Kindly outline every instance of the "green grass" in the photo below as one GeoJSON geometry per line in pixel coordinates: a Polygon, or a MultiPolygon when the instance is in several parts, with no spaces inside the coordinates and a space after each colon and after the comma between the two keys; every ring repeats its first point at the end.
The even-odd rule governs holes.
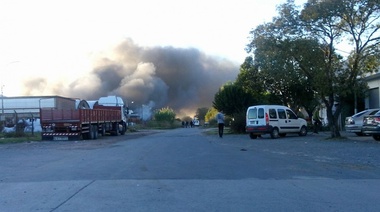
{"type": "Polygon", "coordinates": [[[33,136],[31,133],[26,133],[23,135],[17,135],[17,137],[15,133],[0,133],[0,144],[4,144],[19,143],[34,141],[41,141],[41,134],[36,132],[33,136]]]}

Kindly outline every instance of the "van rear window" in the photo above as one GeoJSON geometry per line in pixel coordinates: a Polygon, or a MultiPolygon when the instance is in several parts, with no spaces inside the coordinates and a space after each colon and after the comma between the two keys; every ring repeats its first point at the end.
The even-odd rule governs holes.
{"type": "Polygon", "coordinates": [[[261,119],[264,118],[264,109],[262,108],[253,108],[249,110],[248,113],[248,119],[259,119],[257,118],[261,119]]]}
{"type": "Polygon", "coordinates": [[[248,112],[248,118],[251,119],[256,119],[257,117],[257,108],[252,108],[254,109],[250,109],[248,112]]]}

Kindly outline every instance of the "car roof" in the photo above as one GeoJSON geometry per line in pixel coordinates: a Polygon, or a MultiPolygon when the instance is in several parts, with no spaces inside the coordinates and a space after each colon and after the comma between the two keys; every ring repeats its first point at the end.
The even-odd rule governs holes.
{"type": "Polygon", "coordinates": [[[363,115],[367,115],[372,114],[370,115],[377,113],[380,109],[380,108],[375,108],[377,109],[368,109],[357,113],[352,116],[353,117],[359,117],[363,115]]]}

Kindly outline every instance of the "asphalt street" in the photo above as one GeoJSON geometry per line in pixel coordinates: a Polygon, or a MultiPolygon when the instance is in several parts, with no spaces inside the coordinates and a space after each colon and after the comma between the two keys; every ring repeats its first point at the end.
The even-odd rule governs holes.
{"type": "Polygon", "coordinates": [[[289,135],[284,138],[272,139],[268,136],[252,140],[246,135],[234,135],[228,134],[221,138],[214,134],[210,134],[199,128],[183,128],[167,131],[143,131],[116,137],[106,137],[93,141],[34,142],[0,145],[0,211],[380,211],[380,143],[367,136],[363,137],[344,133],[345,139],[334,140],[328,139],[329,133],[312,134],[302,137],[295,135],[289,135]]]}

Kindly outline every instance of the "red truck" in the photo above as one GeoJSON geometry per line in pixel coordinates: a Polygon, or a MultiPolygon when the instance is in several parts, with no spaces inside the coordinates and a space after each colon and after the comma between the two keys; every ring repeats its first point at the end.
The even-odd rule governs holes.
{"type": "Polygon", "coordinates": [[[41,135],[43,140],[64,140],[97,139],[99,135],[103,136],[107,134],[116,135],[124,135],[127,129],[127,125],[125,113],[125,109],[123,104],[115,104],[118,106],[106,106],[104,105],[96,105],[92,108],[84,109],[63,109],[41,108],[40,111],[40,119],[42,131],[41,135]]]}

